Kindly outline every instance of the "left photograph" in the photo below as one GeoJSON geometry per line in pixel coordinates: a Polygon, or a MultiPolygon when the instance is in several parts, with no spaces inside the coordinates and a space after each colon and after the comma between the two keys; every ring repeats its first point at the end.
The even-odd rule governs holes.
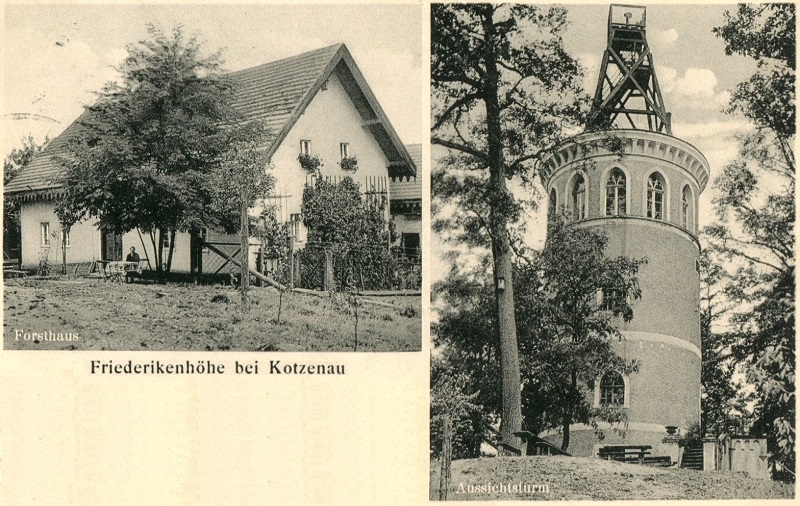
{"type": "Polygon", "coordinates": [[[3,104],[4,208],[3,237],[4,349],[88,350],[397,352],[421,350],[422,219],[422,108],[421,6],[172,6],[6,5],[5,10],[5,75],[3,104]]]}

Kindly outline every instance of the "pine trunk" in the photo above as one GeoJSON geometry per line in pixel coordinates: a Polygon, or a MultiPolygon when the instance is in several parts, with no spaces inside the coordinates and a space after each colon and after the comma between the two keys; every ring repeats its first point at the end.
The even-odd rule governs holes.
{"type": "Polygon", "coordinates": [[[488,144],[488,158],[490,173],[490,222],[496,298],[501,361],[502,391],[501,435],[503,442],[522,450],[521,440],[513,434],[521,430],[522,423],[521,406],[521,384],[515,316],[511,246],[507,228],[508,217],[504,214],[502,203],[511,198],[506,187],[505,165],[500,114],[501,110],[498,97],[498,84],[500,77],[496,62],[498,57],[495,53],[495,40],[497,36],[492,15],[493,6],[487,6],[483,17],[484,31],[487,40],[485,57],[486,65],[486,91],[485,95],[488,144]]]}

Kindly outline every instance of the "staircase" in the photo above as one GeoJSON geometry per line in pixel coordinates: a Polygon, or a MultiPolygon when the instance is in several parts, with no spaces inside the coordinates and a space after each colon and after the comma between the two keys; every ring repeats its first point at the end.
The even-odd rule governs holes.
{"type": "Polygon", "coordinates": [[[703,470],[703,447],[701,443],[700,445],[687,446],[684,450],[680,465],[681,468],[690,469],[701,471],[703,470]]]}

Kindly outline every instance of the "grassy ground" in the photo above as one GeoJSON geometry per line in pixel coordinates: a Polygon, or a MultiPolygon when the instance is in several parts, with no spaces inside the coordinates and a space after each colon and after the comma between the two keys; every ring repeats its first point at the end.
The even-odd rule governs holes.
{"type": "MultiPolygon", "coordinates": [[[[794,497],[794,487],[767,480],[750,478],[746,473],[702,472],[673,468],[656,468],[589,458],[567,457],[543,457],[470,459],[453,461],[447,500],[662,500],[713,499],[790,499],[794,497]],[[489,483],[547,485],[550,491],[532,493],[468,492],[468,485],[483,485],[489,483]]],[[[434,460],[431,465],[430,499],[438,499],[439,462],[434,460]]]]}
{"type": "MultiPolygon", "coordinates": [[[[189,351],[216,350],[259,351],[354,351],[354,318],[347,300],[285,292],[282,298],[280,321],[278,321],[279,292],[271,288],[253,288],[250,293],[251,309],[243,314],[239,305],[239,293],[230,287],[183,284],[125,284],[104,282],[98,279],[75,278],[50,280],[6,280],[4,287],[4,349],[173,350],[189,351]],[[18,329],[27,333],[78,333],[78,341],[50,341],[32,336],[31,340],[16,339],[18,329]]],[[[421,347],[420,297],[415,297],[380,298],[396,305],[396,309],[365,304],[358,309],[358,351],[418,351],[421,347]]]]}

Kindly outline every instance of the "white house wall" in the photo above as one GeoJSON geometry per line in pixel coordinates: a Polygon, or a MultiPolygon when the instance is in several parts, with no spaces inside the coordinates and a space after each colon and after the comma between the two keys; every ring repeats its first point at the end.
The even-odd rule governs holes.
{"type": "MultiPolygon", "coordinates": [[[[20,210],[20,215],[22,234],[22,255],[21,262],[23,268],[32,268],[37,267],[42,256],[46,253],[51,265],[61,264],[62,260],[62,251],[60,245],[60,226],[59,221],[54,211],[54,203],[50,201],[22,202],[20,210]],[[42,246],[41,231],[40,225],[44,222],[48,222],[51,235],[49,248],[42,246]],[[58,239],[51,238],[53,232],[58,232],[58,239]]],[[[67,263],[90,262],[100,258],[100,236],[99,232],[90,219],[74,225],[69,234],[70,244],[67,248],[67,263]]]]}
{"type": "Polygon", "coordinates": [[[320,156],[323,165],[320,170],[322,176],[350,176],[364,188],[364,178],[369,177],[380,177],[388,179],[387,159],[372,134],[362,126],[363,122],[357,110],[336,75],[332,74],[328,81],[326,90],[320,89],[272,157],[273,173],[277,180],[274,194],[291,197],[284,201],[283,218],[287,221],[291,214],[301,213],[302,193],[309,173],[300,166],[297,158],[300,151],[300,140],[311,140],[311,155],[320,156]],[[358,168],[355,172],[344,170],[339,166],[340,157],[340,143],[349,143],[349,155],[358,158],[358,168]]]}

